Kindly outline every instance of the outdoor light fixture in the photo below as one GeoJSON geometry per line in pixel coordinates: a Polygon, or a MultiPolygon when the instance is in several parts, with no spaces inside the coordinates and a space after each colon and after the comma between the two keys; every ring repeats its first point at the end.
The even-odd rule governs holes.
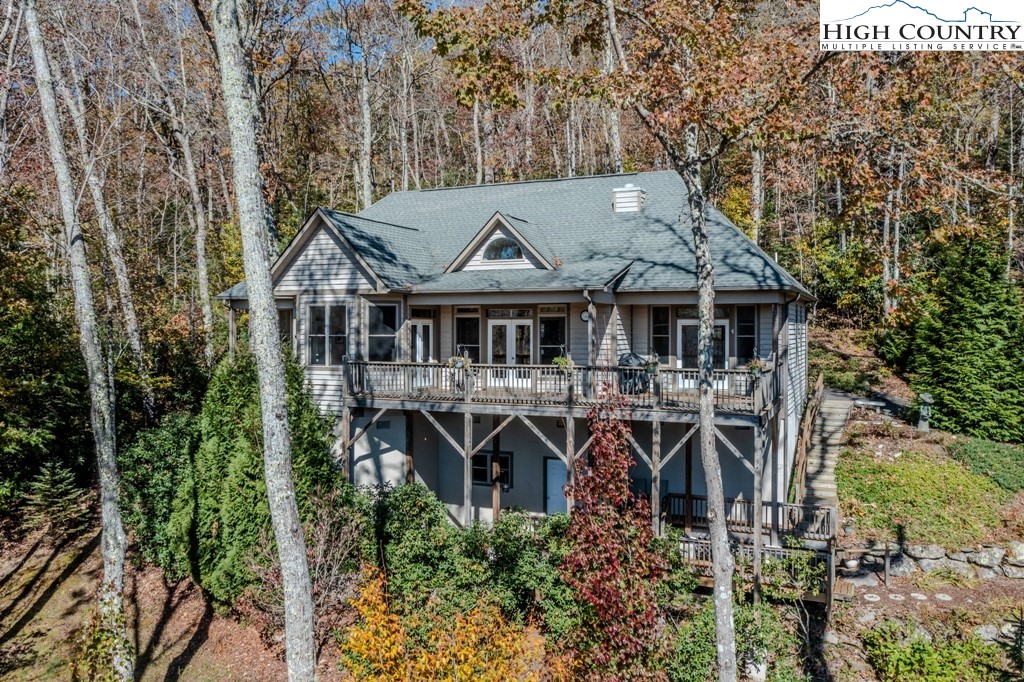
{"type": "Polygon", "coordinates": [[[934,398],[928,393],[922,393],[919,397],[921,402],[919,409],[919,419],[917,427],[920,432],[927,432],[930,430],[929,425],[929,421],[931,417],[932,408],[931,407],[934,402],[934,398]]]}

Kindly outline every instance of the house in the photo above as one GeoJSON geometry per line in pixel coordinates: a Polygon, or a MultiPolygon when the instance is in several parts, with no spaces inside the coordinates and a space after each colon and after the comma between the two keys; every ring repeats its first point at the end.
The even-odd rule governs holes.
{"type": "MultiPolygon", "coordinates": [[[[685,187],[676,172],[662,171],[392,193],[357,215],[318,208],[275,263],[272,272],[283,334],[294,350],[322,409],[337,418],[337,456],[353,482],[366,485],[420,481],[440,495],[454,523],[489,522],[499,508],[518,507],[540,515],[568,510],[563,489],[572,472],[573,455],[587,448],[586,415],[592,406],[620,398],[632,427],[635,490],[651,496],[655,525],[677,524],[698,544],[707,526],[705,486],[697,434],[697,282],[685,187]],[[633,352],[653,366],[618,367],[620,357],[633,352]]],[[[782,547],[785,534],[828,544],[835,532],[835,509],[788,503],[801,417],[807,394],[806,289],[715,209],[708,209],[708,231],[716,269],[714,384],[717,429],[730,526],[740,543],[760,525],[765,547],[782,547]],[[747,367],[758,356],[767,367],[758,375],[747,367]]],[[[219,296],[230,305],[234,344],[236,314],[246,307],[244,282],[219,296]]]]}

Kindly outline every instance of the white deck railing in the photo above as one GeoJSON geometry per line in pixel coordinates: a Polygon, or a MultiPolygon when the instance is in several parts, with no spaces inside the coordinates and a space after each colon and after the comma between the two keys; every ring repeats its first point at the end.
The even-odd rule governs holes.
{"type": "MultiPolygon", "coordinates": [[[[565,371],[551,365],[495,365],[475,364],[468,368],[457,368],[438,363],[368,362],[350,360],[345,366],[347,393],[352,396],[431,401],[457,401],[510,404],[570,405],[595,405],[620,400],[633,407],[697,410],[699,405],[698,371],[694,369],[661,368],[652,375],[643,368],[608,366],[577,366],[565,371]]],[[[758,415],[780,398],[779,371],[768,371],[756,376],[745,370],[715,370],[711,385],[717,410],[758,415]]]]}

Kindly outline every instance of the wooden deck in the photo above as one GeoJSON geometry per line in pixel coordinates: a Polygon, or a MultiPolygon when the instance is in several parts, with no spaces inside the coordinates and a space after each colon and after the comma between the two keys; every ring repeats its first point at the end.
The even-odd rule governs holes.
{"type": "MultiPolygon", "coordinates": [[[[468,369],[449,367],[441,363],[354,362],[345,365],[347,395],[355,398],[442,403],[470,403],[482,405],[544,405],[556,407],[586,407],[619,401],[632,408],[695,412],[699,409],[698,370],[662,368],[652,375],[642,368],[578,366],[566,372],[550,365],[474,365],[468,369]]],[[[716,370],[712,378],[716,410],[723,413],[758,416],[776,405],[780,398],[780,371],[768,371],[756,377],[745,370],[716,370]]]]}

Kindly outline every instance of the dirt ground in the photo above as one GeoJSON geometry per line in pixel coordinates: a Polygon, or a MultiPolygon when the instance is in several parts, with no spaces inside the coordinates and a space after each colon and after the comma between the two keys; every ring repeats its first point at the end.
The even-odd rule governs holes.
{"type": "Polygon", "coordinates": [[[837,603],[834,608],[825,647],[831,680],[838,682],[857,682],[877,679],[866,659],[860,638],[862,632],[891,619],[918,624],[921,629],[931,635],[942,633],[977,633],[979,628],[986,626],[1002,629],[1008,621],[1024,604],[1024,581],[1001,579],[978,581],[968,586],[940,585],[924,582],[920,584],[921,574],[906,578],[891,578],[887,588],[879,575],[878,586],[858,586],[852,601],[837,603]]]}
{"type": "MultiPolygon", "coordinates": [[[[93,530],[77,539],[55,545],[36,535],[17,542],[0,539],[0,679],[14,681],[71,679],[71,663],[83,627],[93,613],[95,592],[101,571],[98,531],[93,530]]],[[[286,679],[284,662],[261,642],[255,631],[206,605],[197,587],[188,580],[169,585],[159,569],[129,569],[126,583],[129,630],[137,656],[136,680],[208,682],[274,681],[286,679]]],[[[322,657],[318,679],[330,681],[342,679],[331,650],[322,657]]]]}

